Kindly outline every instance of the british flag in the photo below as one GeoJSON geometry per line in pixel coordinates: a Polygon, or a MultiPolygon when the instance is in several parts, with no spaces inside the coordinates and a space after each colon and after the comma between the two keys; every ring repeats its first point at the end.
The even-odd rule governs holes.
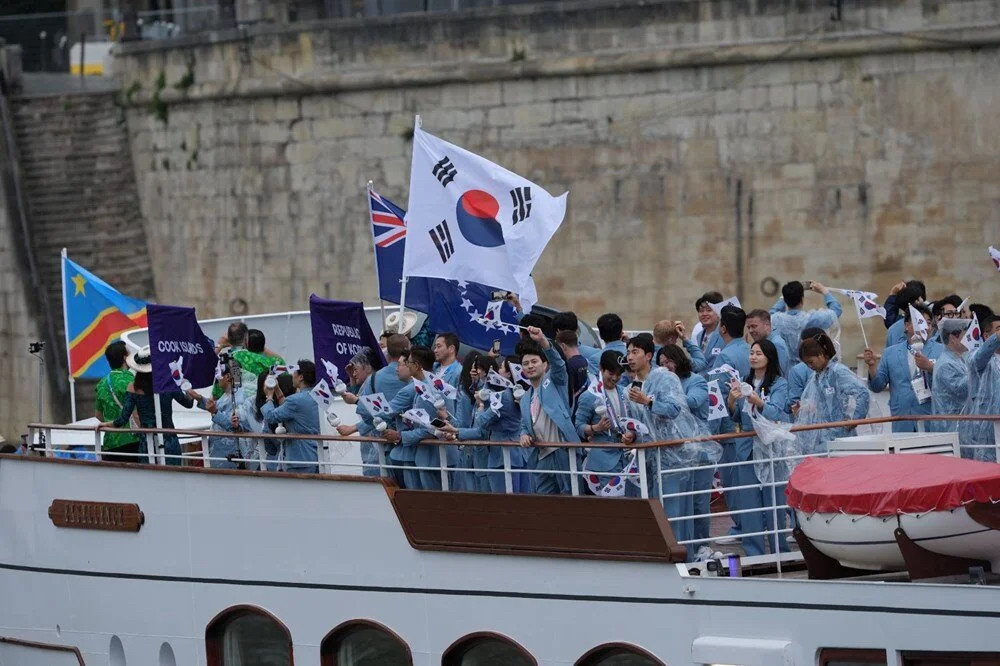
{"type": "MultiPolygon", "coordinates": [[[[383,300],[398,304],[401,296],[400,287],[407,229],[405,219],[405,211],[369,187],[368,192],[370,218],[379,287],[379,297],[383,300]]],[[[408,280],[406,298],[408,308],[422,312],[428,312],[429,300],[427,278],[412,277],[408,280]]]]}
{"type": "Polygon", "coordinates": [[[374,229],[376,247],[385,248],[405,239],[406,233],[405,212],[389,201],[384,199],[373,190],[369,190],[371,219],[374,229]]]}

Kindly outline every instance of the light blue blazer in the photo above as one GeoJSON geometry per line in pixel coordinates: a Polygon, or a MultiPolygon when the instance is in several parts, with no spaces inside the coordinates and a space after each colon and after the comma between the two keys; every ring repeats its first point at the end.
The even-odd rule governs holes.
{"type": "MultiPolygon", "coordinates": [[[[600,400],[595,394],[586,390],[579,399],[574,419],[576,429],[581,441],[586,441],[584,433],[586,426],[597,424],[603,418],[594,411],[600,400]]],[[[593,447],[588,449],[588,453],[585,464],[586,469],[598,472],[603,472],[615,470],[621,461],[623,450],[618,448],[603,448],[593,447]]],[[[620,442],[620,436],[613,428],[605,432],[595,433],[591,436],[590,442],[594,443],[609,442],[620,442]]],[[[615,386],[616,391],[621,405],[627,411],[628,402],[624,390],[619,386],[615,386]]],[[[619,417],[629,416],[626,413],[619,413],[619,417]]]]}
{"type": "MultiPolygon", "coordinates": [[[[521,425],[520,434],[526,434],[535,437],[530,408],[531,403],[537,391],[540,398],[540,406],[553,422],[566,442],[579,442],[580,438],[574,425],[568,402],[567,386],[568,376],[565,363],[559,354],[550,346],[545,352],[550,367],[538,388],[530,387],[522,397],[520,402],[521,414],[521,425]]],[[[533,448],[529,454],[529,464],[534,465],[537,461],[538,448],[533,448]]]]}

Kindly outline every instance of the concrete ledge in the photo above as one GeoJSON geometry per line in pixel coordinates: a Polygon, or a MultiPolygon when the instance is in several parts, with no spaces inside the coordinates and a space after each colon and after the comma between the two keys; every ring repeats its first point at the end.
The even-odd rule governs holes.
{"type": "MultiPolygon", "coordinates": [[[[337,93],[403,87],[433,86],[452,83],[468,83],[641,72],[693,67],[733,65],[939,50],[967,49],[1000,44],[1000,23],[991,26],[928,30],[917,33],[895,34],[867,31],[829,33],[817,30],[792,39],[779,39],[733,44],[720,43],[678,48],[598,52],[588,55],[542,58],[538,60],[446,63],[393,68],[362,69],[296,78],[271,76],[266,79],[238,79],[234,85],[224,81],[193,86],[183,93],[168,86],[160,92],[160,100],[169,104],[233,98],[250,98],[337,93]]],[[[132,106],[146,105],[152,97],[149,93],[140,92],[132,97],[132,106]]]]}

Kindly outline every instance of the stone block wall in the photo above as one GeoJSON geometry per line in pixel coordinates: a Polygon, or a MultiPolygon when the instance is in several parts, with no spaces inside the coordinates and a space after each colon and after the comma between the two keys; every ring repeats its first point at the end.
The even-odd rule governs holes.
{"type": "MultiPolygon", "coordinates": [[[[133,158],[160,300],[197,305],[201,316],[225,316],[236,299],[246,300],[252,313],[304,308],[309,293],[374,302],[375,284],[364,185],[371,178],[382,194],[406,207],[413,114],[422,114],[424,129],[498,162],[555,192],[570,190],[568,216],[535,271],[541,301],[593,320],[604,311],[621,312],[628,328],[646,328],[667,315],[692,321],[694,298],[709,288],[740,295],[747,309],[772,304],[774,284],[800,278],[887,294],[891,284],[914,275],[926,279],[932,296],[956,292],[999,306],[1000,289],[985,248],[1000,241],[999,185],[994,175],[1000,150],[1000,117],[995,113],[1000,82],[1000,2],[885,0],[847,11],[841,22],[830,22],[828,2],[554,3],[537,7],[270,28],[165,44],[129,44],[115,65],[135,105],[127,112],[133,158]],[[146,108],[151,98],[168,109],[166,121],[146,108]]],[[[849,355],[861,350],[859,328],[848,307],[842,328],[849,355]]],[[[875,347],[885,338],[879,322],[866,323],[875,347]]]]}
{"type": "MultiPolygon", "coordinates": [[[[19,435],[27,432],[26,425],[38,420],[39,360],[28,353],[30,342],[47,339],[44,322],[38,316],[31,279],[26,264],[19,221],[13,217],[14,206],[10,205],[13,194],[5,185],[10,179],[0,177],[0,286],[0,383],[5,388],[0,393],[0,434],[10,443],[19,445],[19,435]]],[[[51,384],[44,375],[42,382],[42,420],[47,421],[59,414],[51,384]]],[[[0,155],[6,155],[6,145],[0,131],[0,155]]],[[[7,177],[9,165],[5,164],[0,174],[7,177]]]]}

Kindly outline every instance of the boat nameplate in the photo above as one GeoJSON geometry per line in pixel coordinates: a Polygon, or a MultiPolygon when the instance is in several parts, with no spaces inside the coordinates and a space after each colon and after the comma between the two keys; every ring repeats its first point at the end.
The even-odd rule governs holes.
{"type": "Polygon", "coordinates": [[[54,499],[48,510],[48,515],[56,527],[130,532],[138,532],[144,522],[144,516],[137,504],[58,499],[54,499]]]}

